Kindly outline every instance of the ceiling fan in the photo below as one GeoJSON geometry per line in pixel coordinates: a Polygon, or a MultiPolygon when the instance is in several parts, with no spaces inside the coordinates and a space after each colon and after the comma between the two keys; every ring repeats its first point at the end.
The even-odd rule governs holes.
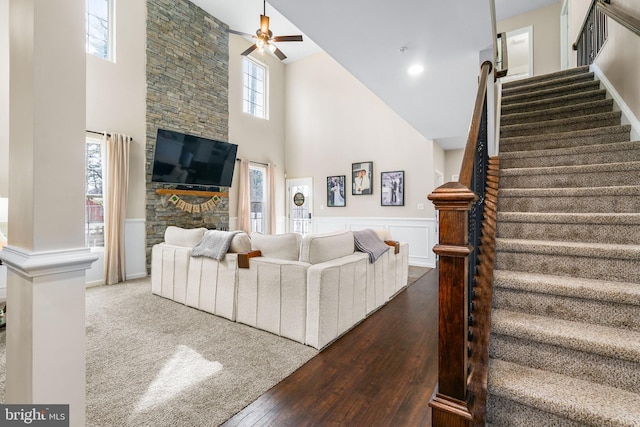
{"type": "Polygon", "coordinates": [[[249,34],[229,29],[227,31],[234,34],[251,37],[257,41],[250,47],[240,54],[246,56],[258,49],[261,53],[266,47],[281,60],[288,58],[273,42],[302,42],[303,38],[302,35],[274,36],[272,32],[269,28],[269,18],[266,14],[266,0],[263,0],[263,13],[260,17],[260,28],[256,31],[256,35],[249,34]]]}

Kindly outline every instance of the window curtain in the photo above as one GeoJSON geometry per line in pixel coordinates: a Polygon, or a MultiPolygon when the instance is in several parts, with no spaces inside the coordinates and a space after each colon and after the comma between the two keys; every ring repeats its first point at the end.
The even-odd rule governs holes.
{"type": "Polygon", "coordinates": [[[247,159],[240,159],[239,178],[238,201],[237,228],[250,234],[251,231],[250,220],[251,209],[250,204],[250,185],[249,162],[247,159]]]}
{"type": "Polygon", "coordinates": [[[104,133],[103,144],[105,154],[103,167],[105,242],[104,267],[104,283],[108,285],[117,283],[126,280],[125,271],[124,230],[126,214],[126,203],[128,191],[129,173],[129,159],[130,145],[132,138],[126,135],[114,133],[104,133]]]}
{"type": "Polygon", "coordinates": [[[268,214],[268,221],[267,232],[271,234],[276,234],[276,220],[275,197],[275,165],[271,163],[268,163],[267,168],[268,192],[268,205],[269,209],[268,214]]]}

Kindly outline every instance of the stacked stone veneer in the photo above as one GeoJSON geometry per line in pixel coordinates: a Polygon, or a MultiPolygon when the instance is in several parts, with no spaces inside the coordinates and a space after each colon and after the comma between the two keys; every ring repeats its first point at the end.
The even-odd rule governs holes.
{"type": "MultiPolygon", "coordinates": [[[[228,197],[223,197],[215,210],[194,214],[179,209],[156,192],[160,188],[169,188],[171,186],[151,183],[151,170],[157,128],[167,129],[224,141],[228,141],[228,41],[227,26],[187,0],[147,0],[147,11],[146,81],[147,85],[146,108],[146,232],[147,265],[149,269],[151,247],[162,240],[167,226],[200,227],[229,229],[228,197]]],[[[194,204],[206,202],[211,197],[179,196],[185,201],[194,204]]]]}

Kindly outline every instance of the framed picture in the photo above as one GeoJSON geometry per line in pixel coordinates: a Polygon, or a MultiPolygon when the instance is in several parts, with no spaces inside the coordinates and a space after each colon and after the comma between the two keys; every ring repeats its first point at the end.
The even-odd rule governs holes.
{"type": "Polygon", "coordinates": [[[393,171],[389,172],[381,172],[381,206],[404,206],[404,171],[393,171]]]}
{"type": "Polygon", "coordinates": [[[346,176],[342,175],[339,176],[327,176],[327,207],[342,207],[346,206],[345,194],[345,190],[346,176]]]}
{"type": "Polygon", "coordinates": [[[354,163],[352,165],[352,195],[369,195],[373,193],[373,161],[366,162],[354,163]]]}

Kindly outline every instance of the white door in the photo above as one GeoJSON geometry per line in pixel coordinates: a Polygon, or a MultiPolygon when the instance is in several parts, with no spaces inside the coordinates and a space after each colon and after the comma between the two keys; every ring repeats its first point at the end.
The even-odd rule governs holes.
{"type": "Polygon", "coordinates": [[[523,79],[534,75],[533,66],[533,27],[531,26],[508,32],[507,33],[507,41],[508,63],[509,70],[507,76],[501,79],[502,82],[523,79]]]}
{"type": "Polygon", "coordinates": [[[312,210],[312,193],[313,195],[312,177],[307,178],[287,179],[287,204],[288,226],[288,231],[302,234],[303,236],[311,232],[312,210]]]}

